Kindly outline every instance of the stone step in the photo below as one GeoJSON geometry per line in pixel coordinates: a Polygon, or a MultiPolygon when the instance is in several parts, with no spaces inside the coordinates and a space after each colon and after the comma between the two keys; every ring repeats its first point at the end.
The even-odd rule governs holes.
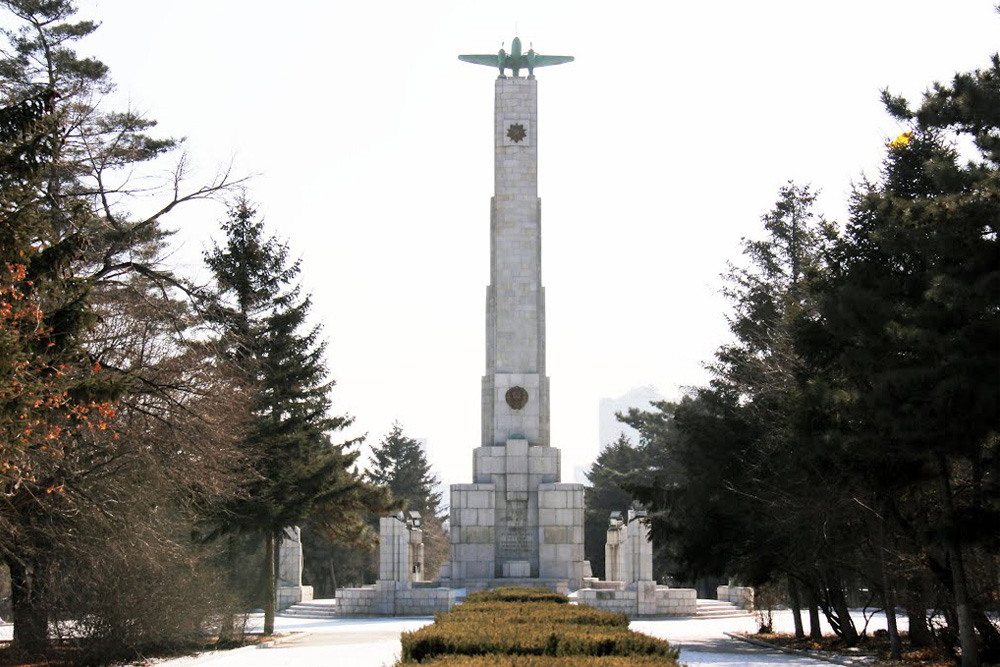
{"type": "Polygon", "coordinates": [[[750,616],[751,612],[745,610],[740,608],[731,602],[705,599],[698,599],[696,602],[696,612],[695,616],[699,618],[733,618],[750,616]]]}
{"type": "Polygon", "coordinates": [[[317,600],[306,602],[301,602],[291,606],[279,613],[280,616],[287,617],[316,619],[331,618],[338,616],[338,607],[335,599],[328,600],[317,600]]]}
{"type": "Polygon", "coordinates": [[[733,611],[720,611],[704,612],[700,611],[696,612],[695,617],[702,619],[733,618],[742,618],[751,616],[753,613],[740,609],[733,611]]]}

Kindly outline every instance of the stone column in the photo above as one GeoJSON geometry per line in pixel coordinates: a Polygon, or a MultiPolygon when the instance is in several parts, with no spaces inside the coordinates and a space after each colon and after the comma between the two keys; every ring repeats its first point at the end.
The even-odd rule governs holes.
{"type": "Polygon", "coordinates": [[[609,527],[607,533],[605,549],[605,581],[619,581],[628,583],[624,573],[623,555],[625,528],[620,518],[612,517],[609,521],[609,527]]]}
{"type": "Polygon", "coordinates": [[[630,510],[629,515],[628,533],[629,549],[631,560],[630,571],[632,581],[652,581],[652,544],[650,540],[650,529],[647,521],[637,516],[630,510]]]}
{"type": "Polygon", "coordinates": [[[411,528],[408,535],[409,557],[409,583],[424,581],[424,556],[423,531],[418,528],[411,528]]]}
{"type": "Polygon", "coordinates": [[[380,582],[393,581],[403,583],[409,583],[410,550],[409,537],[406,523],[393,516],[380,518],[379,578],[380,582]]]}

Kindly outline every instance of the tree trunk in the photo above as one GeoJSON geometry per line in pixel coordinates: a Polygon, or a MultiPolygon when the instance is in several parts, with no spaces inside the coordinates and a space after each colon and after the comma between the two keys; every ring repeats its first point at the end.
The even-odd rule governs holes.
{"type": "Polygon", "coordinates": [[[887,549],[884,518],[879,518],[880,534],[880,552],[879,562],[881,570],[884,607],[887,621],[887,629],[890,640],[890,658],[896,660],[901,659],[901,643],[896,621],[896,604],[893,586],[886,562],[887,549]]]}
{"type": "MultiPolygon", "coordinates": [[[[952,592],[954,597],[961,653],[961,667],[979,667],[978,647],[977,647],[973,613],[969,600],[967,580],[961,548],[947,529],[944,544],[948,558],[953,581],[952,592]]],[[[950,524],[954,516],[954,507],[950,482],[950,469],[945,458],[940,456],[939,465],[942,499],[946,521],[950,524]]]]}
{"type": "Polygon", "coordinates": [[[832,609],[837,617],[837,623],[839,627],[839,634],[847,646],[850,647],[857,645],[859,638],[856,628],[850,614],[842,584],[838,576],[828,585],[828,590],[832,609]]]}
{"type": "Polygon", "coordinates": [[[12,559],[8,561],[11,583],[11,592],[13,631],[13,645],[29,654],[38,654],[48,647],[48,611],[45,590],[45,584],[47,573],[47,565],[43,562],[16,562],[12,559]]]}
{"type": "MultiPolygon", "coordinates": [[[[219,632],[219,639],[220,643],[224,643],[233,641],[235,637],[235,611],[226,609],[223,614],[219,632]]],[[[236,570],[235,561],[235,557],[234,536],[231,534],[227,536],[226,549],[226,575],[228,579],[230,587],[234,586],[234,578],[233,574],[236,570]]]]}
{"type": "Polygon", "coordinates": [[[882,564],[883,596],[885,611],[887,622],[887,628],[890,640],[890,658],[895,660],[901,658],[901,644],[896,621],[896,611],[895,598],[891,582],[883,559],[882,564]]]}
{"type": "Polygon", "coordinates": [[[789,593],[792,609],[795,635],[796,639],[803,639],[805,635],[801,615],[801,603],[797,581],[792,576],[788,576],[788,585],[789,593]]]}
{"type": "Polygon", "coordinates": [[[987,615],[982,610],[977,608],[973,613],[974,625],[979,633],[981,643],[986,649],[995,651],[1000,650],[1000,632],[987,615]]]}
{"type": "Polygon", "coordinates": [[[265,549],[266,573],[264,615],[264,635],[272,635],[274,631],[274,626],[276,611],[277,575],[277,541],[274,532],[268,531],[265,538],[265,549]]]}
{"type": "Polygon", "coordinates": [[[914,577],[907,582],[905,603],[909,629],[909,640],[912,645],[918,647],[930,646],[934,640],[927,622],[927,611],[930,606],[927,602],[924,591],[925,585],[920,577],[914,577]]]}
{"type": "Polygon", "coordinates": [[[954,585],[955,608],[958,626],[959,637],[962,654],[961,667],[979,667],[978,649],[976,639],[973,614],[968,598],[968,588],[961,550],[952,538],[948,538],[946,546],[951,563],[954,585]]]}
{"type": "Polygon", "coordinates": [[[810,638],[815,639],[822,639],[822,634],[819,607],[816,595],[814,590],[811,586],[807,591],[810,627],[810,638]]]}

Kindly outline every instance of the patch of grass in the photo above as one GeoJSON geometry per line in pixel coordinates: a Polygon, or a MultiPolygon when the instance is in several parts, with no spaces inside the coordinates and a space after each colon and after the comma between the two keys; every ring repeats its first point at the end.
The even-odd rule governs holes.
{"type": "Polygon", "coordinates": [[[825,636],[820,639],[796,639],[792,634],[771,633],[748,635],[775,645],[799,650],[823,652],[846,656],[867,656],[876,658],[871,667],[953,667],[954,661],[946,656],[943,651],[935,647],[921,648],[907,646],[907,633],[900,633],[903,644],[902,658],[895,660],[890,659],[890,643],[888,637],[880,634],[876,636],[864,635],[855,647],[849,647],[837,636],[825,636]]]}

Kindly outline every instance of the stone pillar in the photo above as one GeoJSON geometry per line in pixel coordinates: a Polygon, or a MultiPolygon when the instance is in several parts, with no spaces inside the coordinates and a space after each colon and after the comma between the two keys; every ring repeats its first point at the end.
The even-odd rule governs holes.
{"type": "Polygon", "coordinates": [[[624,570],[623,554],[626,530],[625,525],[622,521],[620,512],[613,512],[609,521],[605,549],[605,581],[619,581],[628,583],[624,570]]]}
{"type": "Polygon", "coordinates": [[[286,528],[279,545],[278,559],[277,606],[278,610],[282,610],[300,602],[313,600],[313,590],[311,586],[302,586],[302,570],[303,564],[301,538],[301,531],[299,527],[286,528]]]}
{"type": "Polygon", "coordinates": [[[630,568],[631,581],[653,581],[652,566],[652,544],[650,540],[650,528],[645,518],[639,516],[631,509],[628,514],[629,521],[627,538],[629,543],[630,568]]]}
{"type": "Polygon", "coordinates": [[[409,535],[409,582],[418,582],[424,580],[424,556],[423,531],[419,528],[410,528],[409,535]]]}
{"type": "Polygon", "coordinates": [[[409,532],[405,523],[396,516],[380,517],[379,579],[380,582],[393,581],[405,584],[409,584],[410,556],[409,532]]]}

